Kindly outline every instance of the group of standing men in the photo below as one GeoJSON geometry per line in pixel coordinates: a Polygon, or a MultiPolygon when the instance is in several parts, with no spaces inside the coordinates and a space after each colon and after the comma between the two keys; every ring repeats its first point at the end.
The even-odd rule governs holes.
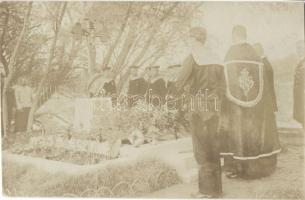
{"type": "Polygon", "coordinates": [[[98,84],[100,86],[89,95],[92,97],[111,97],[114,106],[120,104],[124,103],[130,108],[136,106],[141,100],[152,106],[156,108],[162,108],[166,103],[168,99],[176,94],[175,88],[175,84],[174,84],[177,72],[181,65],[173,65],[168,67],[167,74],[169,76],[162,76],[159,71],[160,66],[150,66],[146,68],[140,75],[139,70],[139,66],[130,66],[128,70],[128,79],[119,93],[116,83],[114,79],[114,74],[112,73],[110,68],[104,68],[103,73],[104,78],[102,82],[98,84]]]}

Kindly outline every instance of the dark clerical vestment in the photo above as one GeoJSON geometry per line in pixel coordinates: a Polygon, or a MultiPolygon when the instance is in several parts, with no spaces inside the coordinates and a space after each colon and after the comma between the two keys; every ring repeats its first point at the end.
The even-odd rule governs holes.
{"type": "Polygon", "coordinates": [[[166,92],[166,88],[164,79],[161,77],[157,77],[150,80],[150,82],[148,84],[148,89],[146,94],[148,98],[149,103],[153,105],[154,106],[161,106],[164,104],[166,92]]]}
{"type": "MultiPolygon", "coordinates": [[[[272,66],[267,58],[268,57],[263,57],[262,59],[264,71],[265,76],[264,77],[265,83],[266,81],[265,87],[267,87],[268,87],[267,89],[265,88],[265,90],[270,92],[268,95],[268,99],[266,96],[267,95],[265,91],[265,94],[265,101],[269,101],[264,103],[267,104],[265,105],[269,104],[271,111],[274,112],[278,111],[277,103],[274,85],[274,75],[272,66]]],[[[269,107],[264,107],[267,108],[269,107]]]]}
{"type": "Polygon", "coordinates": [[[198,64],[192,54],[185,59],[185,60],[178,78],[176,84],[178,91],[182,90],[186,86],[190,86],[189,94],[186,98],[190,100],[189,110],[191,114],[191,128],[194,156],[199,166],[198,180],[199,182],[199,192],[205,195],[209,195],[213,197],[218,197],[222,194],[221,171],[219,150],[219,136],[218,131],[220,107],[217,106],[221,101],[222,96],[224,96],[224,82],[223,67],[218,64],[210,63],[198,64]]]}
{"type": "Polygon", "coordinates": [[[304,59],[300,61],[295,70],[294,81],[294,98],[293,111],[293,115],[294,119],[303,125],[304,128],[305,126],[305,120],[304,116],[305,114],[304,110],[305,92],[305,59],[304,59]]]}
{"type": "Polygon", "coordinates": [[[265,59],[260,58],[250,44],[246,43],[241,43],[232,46],[227,53],[225,59],[226,89],[226,99],[224,103],[222,118],[226,125],[222,127],[224,131],[223,140],[223,151],[222,155],[226,156],[225,159],[225,165],[229,170],[242,176],[250,177],[254,178],[268,175],[275,169],[276,161],[276,156],[280,151],[280,147],[275,120],[274,113],[276,106],[273,84],[273,78],[270,71],[271,64],[265,59]]]}
{"type": "Polygon", "coordinates": [[[137,101],[142,99],[143,101],[145,98],[144,94],[145,95],[148,85],[147,87],[147,83],[145,79],[141,77],[136,77],[138,78],[130,78],[128,88],[128,93],[127,91],[128,97],[128,103],[129,107],[133,107],[137,101]]]}

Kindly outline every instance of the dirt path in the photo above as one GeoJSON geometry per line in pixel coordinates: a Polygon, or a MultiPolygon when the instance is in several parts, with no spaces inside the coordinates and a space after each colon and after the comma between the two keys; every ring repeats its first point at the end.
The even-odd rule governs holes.
{"type": "MultiPolygon", "coordinates": [[[[268,177],[255,180],[244,180],[238,179],[234,180],[228,179],[223,175],[223,184],[224,198],[263,198],[286,199],[305,199],[304,174],[305,174],[304,155],[304,135],[285,135],[287,134],[281,136],[281,141],[283,148],[283,152],[279,155],[277,169],[273,174],[268,177]]],[[[197,188],[196,182],[191,184],[180,184],[145,196],[145,197],[158,198],[190,198],[190,193],[195,192],[197,188]]]]}

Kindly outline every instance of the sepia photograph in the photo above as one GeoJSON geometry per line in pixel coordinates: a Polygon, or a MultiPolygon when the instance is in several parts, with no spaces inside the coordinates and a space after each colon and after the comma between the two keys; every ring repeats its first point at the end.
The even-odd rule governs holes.
{"type": "Polygon", "coordinates": [[[305,62],[304,17],[305,5],[303,1],[72,1],[9,1],[0,1],[1,138],[1,197],[84,198],[216,199],[305,199],[305,62]]]}

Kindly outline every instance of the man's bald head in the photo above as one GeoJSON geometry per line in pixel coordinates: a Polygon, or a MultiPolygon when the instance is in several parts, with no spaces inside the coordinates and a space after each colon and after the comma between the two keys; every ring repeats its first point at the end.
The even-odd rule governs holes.
{"type": "Polygon", "coordinates": [[[305,51],[305,42],[304,44],[305,41],[303,40],[299,40],[296,45],[296,51],[299,57],[302,58],[304,57],[305,51]]]}

